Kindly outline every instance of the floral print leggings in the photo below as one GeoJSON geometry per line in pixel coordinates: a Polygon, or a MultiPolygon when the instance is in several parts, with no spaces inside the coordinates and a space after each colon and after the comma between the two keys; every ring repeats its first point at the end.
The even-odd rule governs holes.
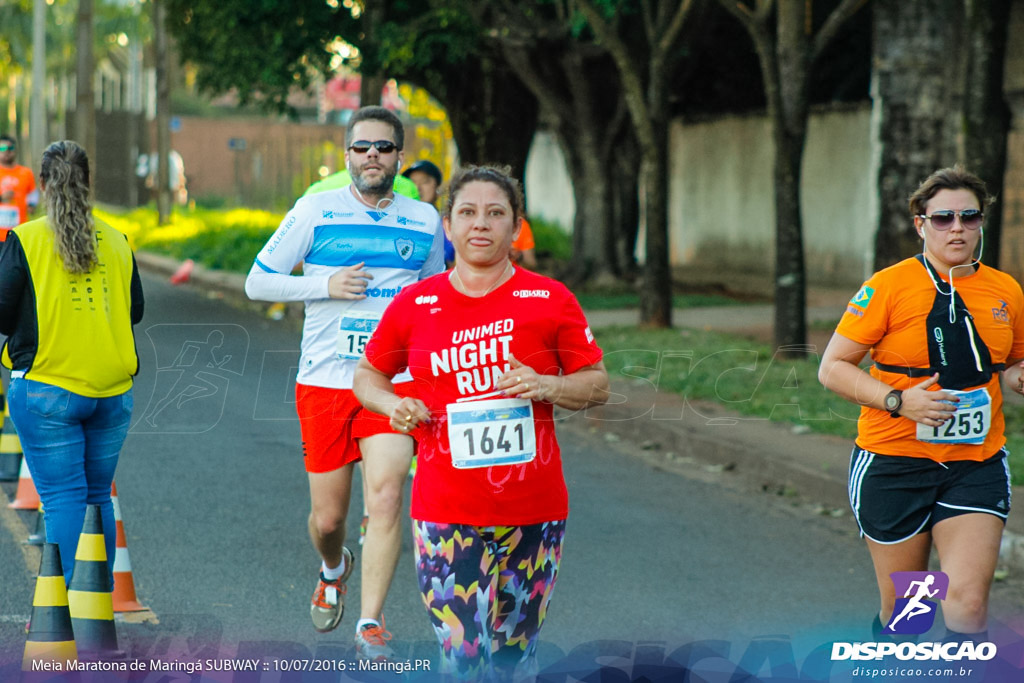
{"type": "Polygon", "coordinates": [[[458,680],[515,680],[536,674],[535,657],[539,632],[546,616],[558,570],[566,520],[523,526],[478,526],[414,521],[413,530],[417,553],[417,573],[420,590],[441,648],[441,672],[458,680]]]}

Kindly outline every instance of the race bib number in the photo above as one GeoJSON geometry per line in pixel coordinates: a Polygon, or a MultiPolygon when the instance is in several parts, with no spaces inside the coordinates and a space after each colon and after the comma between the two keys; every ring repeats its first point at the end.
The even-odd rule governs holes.
{"type": "Polygon", "coordinates": [[[381,318],[381,314],[376,312],[347,311],[343,314],[340,322],[337,349],[339,359],[353,360],[361,358],[368,343],[381,318]]]}
{"type": "Polygon", "coordinates": [[[19,225],[20,213],[17,206],[6,204],[0,204],[0,228],[8,229],[13,228],[19,225]]]}
{"type": "Polygon", "coordinates": [[[448,404],[447,409],[448,417],[447,426],[453,466],[462,469],[489,467],[496,465],[514,465],[530,462],[535,456],[536,452],[532,402],[524,399],[497,399],[448,404]]]}
{"type": "Polygon", "coordinates": [[[967,444],[976,445],[984,443],[991,425],[991,399],[986,388],[967,391],[945,390],[960,398],[956,411],[946,422],[938,426],[930,426],[918,423],[916,435],[919,441],[930,443],[951,444],[967,444]]]}

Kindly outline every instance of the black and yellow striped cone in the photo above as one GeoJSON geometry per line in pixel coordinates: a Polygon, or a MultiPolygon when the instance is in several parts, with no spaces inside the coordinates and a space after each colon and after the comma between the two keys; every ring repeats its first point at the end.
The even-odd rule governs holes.
{"type": "Polygon", "coordinates": [[[39,504],[38,512],[35,531],[31,534],[28,537],[24,542],[27,545],[39,546],[45,544],[47,541],[44,516],[44,509],[42,503],[39,504]]]}
{"type": "Polygon", "coordinates": [[[88,505],[83,528],[79,538],[72,577],[68,592],[72,625],[79,652],[83,659],[109,659],[124,658],[124,653],[119,651],[113,617],[112,591],[104,541],[103,525],[99,505],[88,505]]]}
{"type": "Polygon", "coordinates": [[[68,660],[77,660],[77,652],[69,608],[68,592],[65,583],[58,546],[47,542],[43,547],[40,567],[35,590],[31,620],[22,663],[23,671],[42,671],[41,662],[52,662],[63,669],[68,660]]]}
{"type": "Polygon", "coordinates": [[[10,416],[8,406],[4,396],[0,393],[0,401],[3,405],[3,419],[2,432],[0,432],[0,481],[8,482],[17,481],[19,477],[22,454],[22,447],[10,416]]]}

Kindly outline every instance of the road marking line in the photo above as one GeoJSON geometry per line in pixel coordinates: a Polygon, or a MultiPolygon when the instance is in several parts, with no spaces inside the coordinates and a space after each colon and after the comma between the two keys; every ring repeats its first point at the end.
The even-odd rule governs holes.
{"type": "Polygon", "coordinates": [[[10,615],[0,615],[0,623],[19,623],[23,624],[28,622],[31,616],[27,615],[22,615],[12,614],[10,615]]]}

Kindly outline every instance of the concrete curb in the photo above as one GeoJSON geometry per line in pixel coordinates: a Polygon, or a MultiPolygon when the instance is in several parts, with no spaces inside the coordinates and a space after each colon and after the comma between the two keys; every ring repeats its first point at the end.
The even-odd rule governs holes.
{"type": "MultiPolygon", "coordinates": [[[[742,478],[745,486],[795,498],[817,507],[824,514],[850,514],[847,487],[848,462],[852,444],[845,439],[806,432],[791,425],[741,416],[711,402],[690,402],[675,394],[660,392],[649,383],[615,379],[612,386],[616,395],[608,405],[588,410],[583,418],[596,427],[601,423],[615,423],[615,429],[605,434],[637,445],[637,455],[647,458],[653,466],[669,471],[742,478]]],[[[189,285],[247,306],[254,305],[244,294],[245,275],[212,270],[196,264],[189,285]]],[[[1003,536],[1000,554],[1000,567],[1012,570],[1024,568],[1024,516],[1011,514],[1003,536]]],[[[135,256],[140,268],[157,275],[172,275],[181,265],[181,261],[161,255],[138,251],[135,256]]],[[[287,305],[287,319],[301,320],[304,312],[301,301],[287,305]]],[[[741,319],[743,307],[728,307],[729,320],[741,319]]],[[[1013,492],[1018,501],[1024,500],[1024,487],[1014,487],[1013,492]]],[[[606,316],[619,325],[624,316],[606,316]]],[[[741,321],[733,325],[752,326],[741,321]]],[[[820,317],[828,312],[815,311],[820,317]]]]}

